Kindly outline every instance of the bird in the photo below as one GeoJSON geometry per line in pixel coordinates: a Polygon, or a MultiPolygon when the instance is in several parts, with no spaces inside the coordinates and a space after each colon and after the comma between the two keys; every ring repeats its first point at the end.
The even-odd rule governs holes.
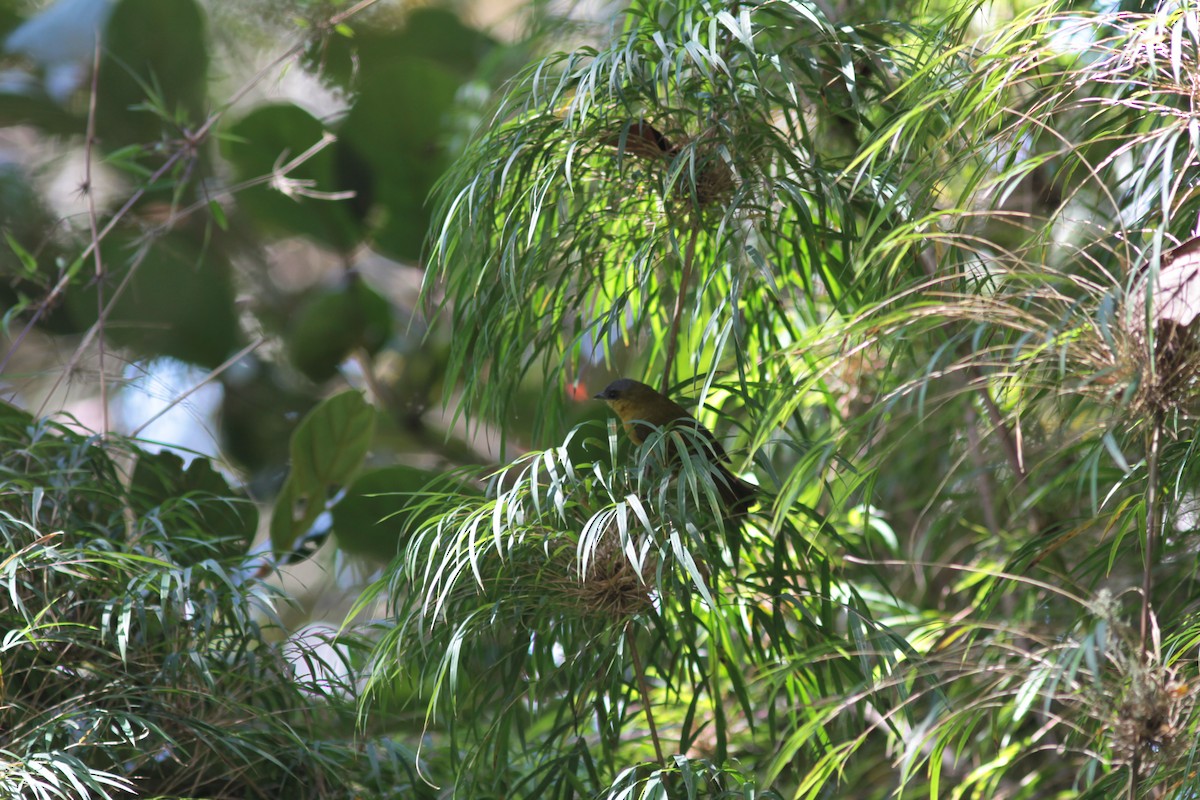
{"type": "Polygon", "coordinates": [[[696,420],[686,409],[646,384],[629,378],[621,378],[611,383],[594,397],[605,402],[619,417],[628,436],[634,444],[640,446],[655,429],[667,429],[674,426],[686,426],[696,433],[697,444],[703,443],[703,453],[716,468],[717,476],[714,482],[730,520],[739,521],[753,504],[757,490],[755,486],[735,476],[726,465],[729,460],[725,450],[710,431],[696,420]]]}

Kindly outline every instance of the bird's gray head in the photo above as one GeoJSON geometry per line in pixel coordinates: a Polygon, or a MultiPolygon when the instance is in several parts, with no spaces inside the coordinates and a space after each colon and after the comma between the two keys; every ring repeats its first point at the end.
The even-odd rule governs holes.
{"type": "Polygon", "coordinates": [[[650,389],[646,385],[634,380],[626,378],[621,378],[611,383],[602,391],[593,397],[600,400],[611,401],[621,399],[633,390],[639,390],[650,389]]]}

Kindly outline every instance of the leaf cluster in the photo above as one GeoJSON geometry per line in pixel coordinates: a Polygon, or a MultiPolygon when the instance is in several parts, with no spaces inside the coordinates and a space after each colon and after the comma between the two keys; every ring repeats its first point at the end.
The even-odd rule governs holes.
{"type": "MultiPolygon", "coordinates": [[[[350,796],[369,787],[384,794],[412,785],[413,756],[385,740],[366,743],[369,759],[349,743],[352,714],[344,699],[355,697],[352,668],[348,683],[302,682],[271,632],[278,595],[258,579],[245,554],[258,517],[253,505],[235,494],[203,458],[184,468],[178,456],[147,453],[128,443],[86,437],[61,424],[40,421],[7,405],[0,407],[0,565],[0,687],[0,726],[6,733],[0,756],[0,794],[17,797],[199,796],[217,798],[350,796]]],[[[321,664],[322,656],[292,642],[294,659],[321,664]]]]}
{"type": "MultiPolygon", "coordinates": [[[[1192,665],[1171,642],[1195,640],[1195,579],[1187,553],[1193,507],[1196,362],[1187,318],[1163,327],[1166,293],[1194,280],[1186,220],[1196,218],[1193,87],[1200,26],[1193,10],[1166,6],[1146,15],[1081,13],[1042,4],[976,38],[973,6],[899,22],[827,19],[823,3],[642,3],[627,9],[610,43],[556,55],[531,66],[506,94],[494,119],[444,181],[428,296],[454,325],[450,373],[464,389],[457,409],[470,423],[510,418],[525,386],[557,387],[602,370],[697,389],[696,415],[722,437],[735,430],[738,458],[768,490],[738,547],[708,538],[719,526],[701,463],[655,464],[649,446],[636,458],[537,450],[481,499],[458,503],[415,532],[389,576],[398,620],[379,652],[384,676],[403,671],[414,646],[426,662],[431,720],[456,712],[479,722],[453,741],[521,775],[582,745],[610,756],[608,779],[639,758],[631,731],[610,748],[602,736],[633,710],[650,737],[670,724],[711,726],[718,769],[745,755],[758,785],[813,798],[842,790],[872,796],[1040,797],[1191,784],[1195,778],[1161,756],[1193,741],[1192,665]],[[628,617],[598,670],[592,635],[568,627],[571,594],[538,581],[564,567],[585,578],[595,531],[611,536],[637,578],[652,564],[651,604],[628,617]],[[490,642],[505,655],[504,679],[450,701],[445,694],[490,671],[490,642]],[[1139,586],[1136,626],[1125,605],[1099,601],[1109,587],[1139,586]],[[535,711],[553,708],[558,728],[537,727],[535,711]],[[688,675],[682,666],[705,662],[727,667],[688,675]],[[762,752],[757,723],[774,737],[762,752]],[[651,632],[654,657],[636,647],[651,632]]],[[[547,389],[533,414],[554,442],[564,395],[547,389]]],[[[457,771],[464,786],[492,779],[469,757],[457,771]]],[[[694,758],[699,740],[683,735],[672,751],[694,758]]]]}

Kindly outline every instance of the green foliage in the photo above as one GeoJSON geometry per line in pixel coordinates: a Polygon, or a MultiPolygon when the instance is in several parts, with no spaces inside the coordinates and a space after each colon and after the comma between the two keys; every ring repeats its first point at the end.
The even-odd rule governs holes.
{"type": "MultiPolygon", "coordinates": [[[[455,763],[458,789],[474,796],[505,792],[538,797],[541,791],[619,796],[625,788],[647,797],[681,779],[674,769],[660,773],[648,764],[624,772],[626,764],[649,761],[663,746],[680,753],[700,751],[709,770],[769,747],[777,728],[776,714],[804,714],[775,707],[778,697],[862,684],[879,660],[844,658],[838,632],[847,622],[873,654],[888,651],[888,636],[857,611],[866,603],[854,590],[839,600],[800,588],[804,580],[832,588],[811,562],[825,529],[802,504],[770,535],[760,516],[744,531],[724,524],[716,503],[715,473],[700,462],[685,463],[678,482],[662,465],[662,453],[688,449],[672,441],[681,431],[652,435],[638,464],[629,464],[613,432],[588,448],[607,457],[591,465],[572,462],[570,440],[554,450],[531,454],[491,477],[485,497],[461,494],[403,544],[402,560],[386,584],[398,621],[378,646],[384,667],[372,677],[375,690],[386,694],[396,682],[416,672],[430,694],[429,719],[445,729],[449,752],[464,754],[455,763]],[[782,691],[765,678],[782,658],[814,664],[803,686],[791,684],[782,691]],[[756,560],[766,546],[774,546],[774,562],[756,560]],[[643,715],[646,701],[657,704],[652,721],[643,715]],[[483,768],[492,762],[510,765],[500,772],[483,768]]],[[[691,787],[694,796],[722,796],[716,776],[691,787]]],[[[751,793],[757,778],[729,767],[751,793]]],[[[694,766],[685,760],[676,765],[686,776],[694,766]]]]}
{"type": "MultiPolygon", "coordinates": [[[[449,794],[466,797],[1039,798],[1195,795],[1197,588],[1194,559],[1197,389],[1197,106],[1200,18],[1187,3],[1103,14],[1060,5],[637,1],[611,21],[556,31],[574,49],[538,58],[507,82],[513,53],[438,8],[354,18],[345,3],[296,3],[310,27],[279,62],[308,67],[345,107],[323,117],[286,102],[247,109],[215,79],[207,19],[192,0],[120,0],[109,23],[94,115],[17,92],[0,94],[0,115],[98,154],[129,183],[72,234],[54,233],[31,174],[0,175],[5,231],[4,321],[14,340],[82,334],[65,378],[98,340],[126,357],[167,354],[214,367],[252,336],[255,362],[228,369],[224,423],[235,455],[273,481],[286,446],[292,462],[270,519],[271,547],[291,552],[328,528],[342,551],[390,563],[354,610],[378,619],[373,655],[332,643],[349,668],[370,665],[369,693],[359,699],[348,679],[332,701],[318,680],[298,686],[262,633],[270,598],[238,565],[257,517],[213,469],[94,440],[2,407],[0,527],[8,541],[4,686],[4,791],[173,792],[214,796],[449,794]],[[637,449],[585,399],[618,374],[667,390],[727,446],[730,470],[759,486],[758,505],[742,520],[721,507],[718,471],[680,429],[659,430],[637,449]],[[328,280],[287,271],[290,246],[335,262],[328,280]],[[343,702],[356,700],[373,775],[353,755],[343,702]],[[415,269],[362,256],[369,250],[424,268],[423,308],[411,307],[415,269]],[[439,389],[450,409],[441,432],[427,428],[439,389]]],[[[315,651],[297,673],[325,674],[315,651]]]]}
{"type": "Polygon", "coordinates": [[[224,560],[243,555],[248,549],[257,531],[258,509],[249,502],[219,502],[231,494],[228,484],[207,459],[194,459],[185,469],[181,456],[165,451],[157,454],[139,453],[130,479],[128,492],[131,511],[141,520],[157,525],[164,534],[168,531],[178,547],[176,559],[186,561],[183,539],[189,535],[195,538],[197,549],[191,558],[196,561],[212,558],[224,560]],[[191,502],[191,496],[205,498],[206,502],[191,502]]]}
{"type": "MultiPolygon", "coordinates": [[[[385,741],[349,744],[354,684],[301,680],[268,634],[276,596],[250,573],[244,552],[257,515],[202,459],[184,469],[176,456],[148,454],[124,442],[103,443],[3,405],[0,411],[0,565],[0,628],[0,675],[4,688],[0,719],[6,738],[0,754],[0,795],[29,798],[147,796],[183,796],[221,798],[312,797],[412,795],[414,755],[385,741]],[[128,489],[118,476],[117,462],[135,464],[128,489]]],[[[303,663],[321,663],[321,655],[296,642],[289,645],[303,663]]],[[[348,637],[340,646],[360,647],[348,637]]]]}
{"type": "Polygon", "coordinates": [[[830,20],[825,4],[763,3],[733,7],[696,2],[634,4],[607,43],[555,54],[528,67],[442,186],[427,293],[452,328],[449,375],[462,389],[455,410],[473,424],[534,418],[534,439],[560,441],[566,428],[563,384],[613,371],[699,397],[686,407],[733,446],[733,466],[764,486],[759,509],[738,529],[721,519],[710,466],[699,458],[664,459],[668,430],[633,455],[583,425],[558,444],[526,455],[491,476],[483,499],[448,493],[376,588],[389,594],[396,614],[378,649],[374,687],[383,694],[419,669],[430,729],[455,753],[456,789],[470,795],[717,796],[765,789],[796,797],[1111,797],[1194,791],[1195,665],[1173,642],[1196,642],[1194,567],[1182,553],[1193,527],[1196,243],[1187,240],[1197,212],[1193,94],[1200,25],[1193,10],[1171,6],[1140,16],[1035,8],[976,38],[976,7],[936,9],[895,21],[894,8],[852,10],[830,20]],[[732,770],[734,790],[700,781],[675,783],[688,769],[732,770]]]}
{"type": "MultiPolygon", "coordinates": [[[[335,152],[325,147],[285,173],[290,184],[278,185],[274,182],[263,182],[247,186],[238,196],[238,205],[271,232],[306,236],[338,251],[349,251],[362,240],[361,221],[355,218],[350,205],[332,203],[318,193],[329,194],[338,190],[339,182],[335,152]]],[[[328,132],[321,122],[297,106],[281,104],[260,106],[231,126],[223,143],[223,151],[234,167],[241,182],[253,183],[280,170],[286,163],[319,146],[328,132]]]]}
{"type": "Polygon", "coordinates": [[[277,233],[307,236],[345,253],[366,240],[390,256],[412,262],[420,261],[431,214],[426,198],[447,164],[446,152],[456,111],[452,105],[460,87],[495,43],[444,9],[414,10],[400,28],[364,25],[351,37],[335,35],[313,41],[305,56],[327,82],[353,94],[353,104],[338,123],[327,127],[299,107],[289,104],[258,108],[231,126],[225,150],[246,182],[279,170],[285,153],[295,158],[317,144],[323,135],[336,135],[336,142],[288,172],[285,182],[292,190],[280,193],[279,180],[248,188],[242,198],[249,211],[277,233]],[[348,202],[330,206],[337,193],[349,193],[348,202]]]}
{"type": "MultiPolygon", "coordinates": [[[[516,385],[532,372],[553,384],[579,370],[596,351],[648,349],[637,363],[662,363],[673,320],[688,319],[670,381],[716,368],[746,373],[750,365],[792,345],[831,303],[838,314],[888,296],[892,286],[923,273],[917,260],[895,258],[895,269],[876,270],[872,251],[901,218],[920,219],[931,212],[936,197],[912,184],[928,159],[945,152],[945,112],[934,104],[914,123],[932,128],[907,138],[906,147],[884,170],[862,175],[852,146],[887,134],[888,120],[911,112],[911,96],[885,68],[927,70],[922,96],[951,93],[962,79],[959,60],[941,56],[915,65],[904,26],[838,27],[806,4],[761,4],[738,11],[685,3],[628,12],[622,37],[607,48],[555,55],[529,68],[504,99],[498,119],[445,180],[436,250],[438,286],[457,333],[450,372],[465,383],[465,410],[503,418],[516,385]],[[468,364],[483,353],[494,366],[485,382],[468,364]]],[[[923,35],[951,38],[962,20],[932,20],[923,35]]],[[[561,411],[553,402],[540,411],[549,428],[561,411]]],[[[771,377],[791,386],[798,378],[784,371],[771,377]]]]}
{"type": "Polygon", "coordinates": [[[374,355],[383,347],[392,331],[392,309],[384,298],[355,276],[351,276],[345,286],[315,292],[298,311],[288,330],[287,347],[292,363],[310,380],[322,382],[332,377],[341,363],[354,354],[374,355]]]}
{"type": "MultiPolygon", "coordinates": [[[[453,105],[460,89],[485,69],[495,72],[496,42],[443,9],[419,9],[401,16],[355,17],[342,8],[337,25],[316,18],[330,10],[325,4],[300,4],[280,14],[314,15],[315,26],[300,38],[290,17],[285,30],[265,28],[254,35],[287,33],[277,65],[304,63],[331,89],[330,98],[302,105],[281,101],[251,106],[256,85],[272,78],[266,71],[238,85],[230,71],[241,68],[241,39],[227,49],[213,46],[214,37],[251,10],[218,8],[210,16],[193,0],[118,0],[104,18],[94,108],[77,96],[59,105],[30,87],[0,91],[0,121],[34,126],[50,147],[89,156],[94,166],[79,180],[89,209],[64,225],[42,207],[45,177],[16,164],[0,186],[0,220],[7,231],[0,296],[5,321],[20,343],[32,332],[85,335],[136,359],[169,356],[214,369],[245,344],[247,329],[288,340],[284,369],[269,371],[278,394],[294,390],[288,368],[310,378],[309,406],[346,357],[361,347],[373,355],[391,343],[391,310],[378,290],[349,270],[363,246],[419,265],[431,211],[426,199],[476,110],[453,105]],[[285,238],[301,238],[338,253],[346,278],[330,308],[294,285],[290,265],[281,266],[282,278],[266,268],[265,249],[285,238]],[[307,108],[334,103],[346,106],[318,120],[307,108]]],[[[60,15],[41,35],[47,73],[62,65],[49,59],[74,57],[82,77],[93,59],[68,47],[91,36],[60,15]]],[[[230,395],[250,386],[232,380],[224,387],[230,395]]],[[[255,24],[274,25],[276,14],[267,14],[255,24]]],[[[260,447],[246,461],[267,459],[260,447]]]]}
{"type": "Polygon", "coordinates": [[[293,433],[290,446],[291,469],[277,499],[271,523],[271,542],[278,550],[289,550],[300,535],[309,529],[326,508],[326,502],[350,483],[367,454],[376,421],[376,413],[357,392],[347,391],[326,400],[313,409],[293,433]]]}

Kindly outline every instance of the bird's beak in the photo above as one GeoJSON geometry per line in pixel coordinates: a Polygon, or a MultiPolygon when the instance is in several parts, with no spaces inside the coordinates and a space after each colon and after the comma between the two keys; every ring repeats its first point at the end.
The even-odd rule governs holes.
{"type": "Polygon", "coordinates": [[[600,393],[593,396],[593,399],[599,399],[603,400],[604,398],[603,394],[601,393],[600,393]]]}

